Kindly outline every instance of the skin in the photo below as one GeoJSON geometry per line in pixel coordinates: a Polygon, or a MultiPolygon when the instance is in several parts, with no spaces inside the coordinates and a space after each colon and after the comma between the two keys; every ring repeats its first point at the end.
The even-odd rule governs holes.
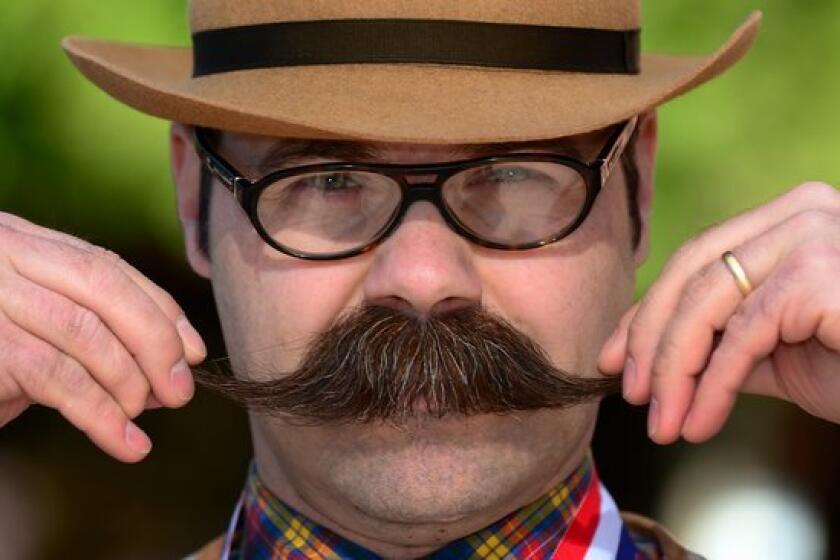
{"type": "MultiPolygon", "coordinates": [[[[345,309],[368,301],[420,314],[479,303],[500,314],[540,343],[558,366],[587,375],[624,373],[625,398],[632,403],[651,403],[651,438],[658,442],[707,440],[721,428],[739,391],[766,394],[795,403],[813,415],[840,422],[840,310],[832,281],[840,272],[840,193],[825,184],[810,183],[706,231],[679,250],[640,303],[631,307],[635,267],[645,259],[656,140],[655,119],[649,114],[643,121],[638,153],[643,233],[641,246],[632,248],[623,177],[618,169],[582,228],[562,242],[530,252],[505,253],[475,247],[450,231],[432,205],[416,203],[396,232],[373,252],[343,262],[315,263],[291,259],[264,246],[231,196],[217,186],[211,216],[211,260],[197,249],[198,164],[187,127],[173,125],[171,137],[174,176],[188,257],[195,272],[212,280],[234,369],[264,379],[268,366],[281,369],[296,366],[308,336],[320,331],[345,309]],[[734,250],[756,288],[744,298],[719,258],[723,250],[734,250]],[[714,331],[724,332],[714,353],[714,331]]],[[[400,431],[386,426],[294,428],[252,414],[251,420],[258,468],[272,492],[317,521],[387,557],[413,558],[472,531],[533,500],[577,466],[588,448],[598,407],[589,405],[566,410],[521,414],[517,417],[417,422],[400,431]]],[[[0,426],[34,403],[54,407],[108,453],[125,462],[139,461],[151,450],[148,438],[130,421],[147,407],[184,405],[194,390],[181,362],[200,363],[206,352],[173,299],[113,253],[7,214],[0,215],[0,426]]],[[[413,163],[457,159],[456,146],[379,145],[381,161],[413,163]]],[[[235,152],[256,139],[225,135],[223,148],[235,152]]]]}
{"type": "Polygon", "coordinates": [[[3,293],[0,316],[0,427],[11,421],[34,403],[54,408],[106,452],[124,462],[137,462],[152,450],[148,436],[130,420],[148,408],[184,406],[195,392],[191,375],[185,365],[201,363],[207,353],[203,342],[174,299],[115,254],[63,233],[43,228],[17,217],[0,212],[0,289],[3,293]]]}
{"type": "Polygon", "coordinates": [[[629,309],[602,351],[599,364],[603,372],[624,372],[624,398],[634,404],[650,403],[648,430],[652,440],[661,444],[674,442],[681,436],[692,443],[706,441],[721,430],[740,392],[770,396],[792,402],[815,416],[837,423],[840,419],[840,303],[835,282],[840,269],[840,192],[829,185],[815,182],[803,184],[764,205],[751,210],[710,229],[681,247],[641,302],[629,309]],[[741,293],[719,255],[730,249],[742,264],[754,288],[747,296],[741,293]],[[722,332],[720,344],[712,345],[715,332],[722,332]]]}
{"type": "MultiPolygon", "coordinates": [[[[257,371],[256,379],[267,378],[266,365],[285,371],[298,365],[308,337],[326,329],[341,312],[363,303],[383,304],[421,315],[478,303],[503,316],[542,345],[557,365],[590,376],[599,375],[593,365],[603,342],[632,299],[635,265],[644,258],[645,244],[635,250],[629,240],[630,225],[624,181],[620,171],[613,176],[584,225],[564,242],[529,252],[504,252],[476,247],[450,230],[436,209],[426,202],[413,206],[396,232],[374,251],[350,259],[324,263],[301,261],[274,251],[259,238],[242,210],[223,188],[214,193],[211,215],[211,248],[209,261],[197,250],[195,229],[198,167],[187,130],[176,125],[172,133],[176,180],[189,257],[194,270],[212,279],[227,346],[235,372],[257,371]]],[[[386,557],[407,558],[419,556],[478,529],[539,497],[577,468],[588,450],[598,405],[592,404],[565,410],[518,414],[515,418],[490,416],[414,423],[401,430],[386,425],[293,427],[278,420],[251,414],[256,461],[261,476],[275,494],[316,521],[386,557]]],[[[458,147],[399,144],[376,144],[378,162],[423,163],[460,159],[458,147]]],[[[219,151],[248,170],[266,145],[259,138],[225,135],[219,151]]],[[[645,119],[640,142],[643,210],[647,215],[655,139],[655,118],[645,119]]],[[[598,152],[602,138],[577,138],[577,143],[586,153],[598,152]]]]}

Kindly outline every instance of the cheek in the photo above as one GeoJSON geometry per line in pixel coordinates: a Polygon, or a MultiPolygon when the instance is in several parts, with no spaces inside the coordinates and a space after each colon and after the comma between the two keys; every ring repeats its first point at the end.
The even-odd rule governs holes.
{"type": "Polygon", "coordinates": [[[295,368],[313,336],[328,328],[341,312],[357,303],[359,281],[365,266],[364,258],[345,260],[341,264],[308,262],[285,255],[268,246],[257,234],[247,217],[229,197],[218,197],[219,203],[214,205],[211,221],[213,225],[212,246],[212,284],[227,349],[235,372],[248,372],[258,378],[275,377],[278,369],[282,371],[295,368]]]}
{"type": "Polygon", "coordinates": [[[604,341],[616,325],[621,315],[632,302],[635,276],[629,232],[629,223],[623,185],[608,185],[584,225],[571,236],[553,245],[509,258],[495,258],[481,259],[481,274],[485,281],[485,299],[488,307],[500,313],[533,338],[547,351],[557,366],[575,373],[594,373],[597,356],[604,341]]]}

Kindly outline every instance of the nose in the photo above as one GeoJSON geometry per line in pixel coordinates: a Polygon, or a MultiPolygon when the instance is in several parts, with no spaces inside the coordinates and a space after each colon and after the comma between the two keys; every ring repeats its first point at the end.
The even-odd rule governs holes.
{"type": "Polygon", "coordinates": [[[387,306],[424,316],[480,304],[482,288],[478,273],[474,266],[474,254],[469,242],[451,230],[437,209],[430,202],[420,201],[412,203],[401,223],[391,235],[376,248],[371,266],[364,281],[363,289],[366,303],[387,306]]]}

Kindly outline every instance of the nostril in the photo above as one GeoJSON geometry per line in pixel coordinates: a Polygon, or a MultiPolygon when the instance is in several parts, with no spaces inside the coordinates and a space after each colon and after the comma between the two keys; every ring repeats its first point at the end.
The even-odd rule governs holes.
{"type": "Polygon", "coordinates": [[[383,307],[391,309],[407,315],[416,315],[418,312],[411,303],[407,300],[398,296],[388,296],[371,300],[365,303],[371,306],[383,307]]]}
{"type": "Polygon", "coordinates": [[[448,297],[436,303],[435,303],[429,311],[429,315],[438,315],[470,307],[476,307],[476,301],[462,297],[448,297]]]}
{"type": "Polygon", "coordinates": [[[408,316],[419,317],[431,316],[444,314],[462,309],[477,306],[476,302],[468,298],[460,297],[448,297],[435,303],[428,309],[420,309],[416,306],[406,299],[396,296],[390,296],[367,301],[366,305],[388,308],[404,314],[408,316]]]}

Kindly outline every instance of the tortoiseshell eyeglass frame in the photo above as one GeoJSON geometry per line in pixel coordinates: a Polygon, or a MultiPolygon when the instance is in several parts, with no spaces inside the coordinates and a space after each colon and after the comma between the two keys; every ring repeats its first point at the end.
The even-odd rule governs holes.
{"type": "Polygon", "coordinates": [[[245,212],[258,233],[267,244],[286,255],[309,260],[335,260],[355,256],[372,250],[398,226],[411,204],[423,200],[435,205],[449,226],[460,235],[481,246],[499,250],[518,251],[537,248],[559,241],[572,233],[583,223],[590,212],[597,196],[609,179],[627,146],[637,125],[638,115],[617,126],[596,158],[589,162],[562,155],[547,153],[518,153],[469,159],[460,161],[417,165],[382,164],[337,162],[298,166],[272,172],[252,182],[210,146],[207,128],[194,127],[194,140],[197,153],[203,165],[229,190],[245,212]],[[299,175],[324,172],[342,172],[357,171],[382,174],[401,186],[401,202],[388,223],[374,238],[355,248],[337,253],[320,254],[302,251],[283,245],[272,238],[260,222],[256,206],[262,192],[277,181],[299,175]],[[546,238],[523,244],[504,244],[484,239],[463,226],[444,202],[441,195],[442,187],[447,179],[462,171],[487,165],[512,162],[549,162],[571,167],[581,175],[585,182],[587,193],[583,204],[575,219],[554,234],[546,238]],[[408,176],[435,176],[433,181],[420,183],[407,181],[408,176]]]}

